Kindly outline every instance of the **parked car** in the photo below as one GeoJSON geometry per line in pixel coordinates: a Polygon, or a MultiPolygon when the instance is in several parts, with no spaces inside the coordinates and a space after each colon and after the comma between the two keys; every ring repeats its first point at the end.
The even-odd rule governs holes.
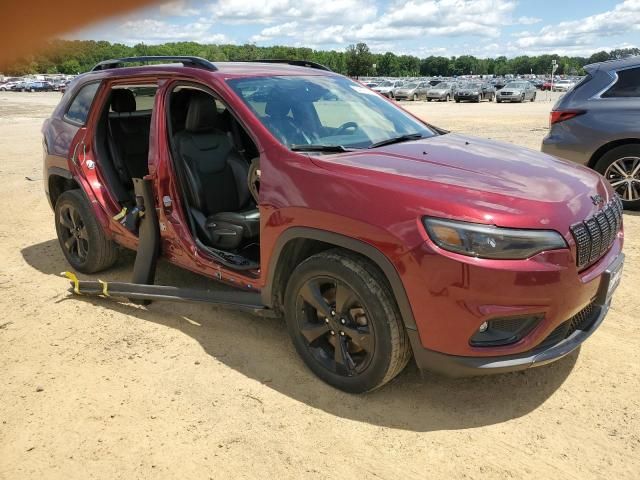
{"type": "Polygon", "coordinates": [[[427,101],[435,100],[440,101],[448,101],[453,98],[454,95],[457,90],[457,84],[454,82],[441,82],[434,86],[430,87],[427,91],[426,97],[427,101]]]}
{"type": "Polygon", "coordinates": [[[481,82],[468,82],[460,85],[454,95],[454,99],[457,103],[461,101],[469,101],[480,102],[484,100],[492,101],[495,96],[495,90],[493,86],[489,84],[481,82]]]}
{"type": "Polygon", "coordinates": [[[566,92],[572,88],[577,84],[572,80],[564,79],[566,80],[559,80],[554,83],[552,87],[553,91],[562,92],[566,92]]]}
{"type": "Polygon", "coordinates": [[[27,81],[20,81],[16,83],[11,87],[11,91],[19,91],[23,92],[27,91],[27,89],[29,82],[27,81]]]}
{"type": "Polygon", "coordinates": [[[506,79],[500,78],[496,78],[491,81],[491,83],[496,90],[496,91],[502,88],[506,85],[507,81],[504,80],[506,79]]]}
{"type": "Polygon", "coordinates": [[[372,88],[378,86],[378,83],[374,82],[366,82],[368,83],[364,83],[364,85],[370,88],[372,88]]]}
{"type": "Polygon", "coordinates": [[[619,281],[623,262],[622,210],[611,186],[596,172],[529,149],[451,133],[430,126],[356,82],[308,62],[274,63],[214,63],[194,57],[141,57],[133,61],[159,64],[127,69],[128,59],[109,60],[74,80],[49,119],[43,124],[44,182],[62,252],[73,269],[89,274],[109,268],[119,256],[118,244],[137,251],[132,282],[79,281],[69,272],[75,293],[141,300],[199,301],[239,308],[264,316],[283,316],[294,346],[310,369],[329,384],[349,392],[365,392],[381,386],[399,374],[413,355],[419,368],[430,368],[453,375],[485,374],[525,369],[558,360],[579,347],[600,325],[619,281]],[[225,291],[153,284],[158,255],[172,263],[234,287],[225,291]],[[250,99],[258,88],[271,90],[265,102],[250,99]],[[584,235],[596,221],[601,237],[584,235]]]}
{"type": "Polygon", "coordinates": [[[555,104],[550,116],[550,129],[542,144],[542,151],[593,168],[605,177],[622,200],[625,208],[640,209],[640,129],[638,120],[640,116],[640,56],[594,64],[586,66],[587,76],[555,104]]]}
{"type": "Polygon", "coordinates": [[[529,80],[529,81],[536,89],[541,90],[544,83],[542,80],[534,79],[533,80],[529,80]]]}
{"type": "Polygon", "coordinates": [[[53,85],[49,82],[43,81],[35,81],[33,82],[27,82],[25,86],[25,91],[36,92],[40,92],[53,91],[54,89],[53,85]]]}
{"type": "Polygon", "coordinates": [[[544,91],[550,91],[552,87],[552,83],[551,80],[545,80],[542,85],[541,90],[544,91]]]}
{"type": "Polygon", "coordinates": [[[506,102],[519,102],[521,103],[528,100],[532,102],[535,101],[536,95],[536,89],[529,81],[514,81],[508,83],[505,87],[497,92],[495,99],[497,103],[506,102]]]}
{"type": "Polygon", "coordinates": [[[381,83],[377,86],[372,88],[373,90],[389,98],[395,98],[395,90],[403,85],[404,81],[397,80],[395,81],[385,81],[381,83]]]}
{"type": "Polygon", "coordinates": [[[411,82],[404,85],[396,89],[394,95],[397,100],[411,100],[415,101],[426,98],[429,86],[428,82],[411,82]]]}
{"type": "Polygon", "coordinates": [[[0,85],[0,91],[9,91],[13,90],[14,84],[15,86],[17,82],[7,82],[0,85]]]}

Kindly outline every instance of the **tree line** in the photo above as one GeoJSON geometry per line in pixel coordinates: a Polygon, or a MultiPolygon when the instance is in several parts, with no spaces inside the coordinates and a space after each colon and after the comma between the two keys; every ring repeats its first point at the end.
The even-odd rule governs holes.
{"type": "Polygon", "coordinates": [[[348,46],[345,51],[327,51],[296,47],[280,46],[261,47],[253,44],[237,45],[219,45],[190,42],[174,42],[156,45],[139,44],[132,46],[104,41],[78,40],[51,40],[38,52],[19,59],[9,65],[0,66],[0,71],[7,75],[18,76],[35,73],[54,73],[75,74],[88,71],[98,62],[112,58],[148,55],[185,55],[202,57],[214,61],[240,61],[266,59],[295,59],[312,61],[325,65],[334,71],[354,77],[367,76],[436,76],[528,74],[550,74],[552,59],[558,63],[557,74],[582,74],[584,65],[591,63],[633,55],[640,55],[640,49],[632,48],[598,52],[588,57],[552,55],[482,58],[466,55],[455,57],[433,56],[422,58],[411,55],[397,55],[392,52],[372,53],[364,42],[348,46]]]}

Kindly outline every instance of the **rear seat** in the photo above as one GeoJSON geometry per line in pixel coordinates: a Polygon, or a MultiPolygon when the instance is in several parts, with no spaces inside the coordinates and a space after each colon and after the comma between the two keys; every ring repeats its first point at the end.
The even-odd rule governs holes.
{"type": "Polygon", "coordinates": [[[148,174],[148,159],[151,112],[136,112],[136,102],[135,97],[131,91],[126,89],[114,89],[111,94],[111,111],[109,117],[108,144],[113,163],[124,186],[128,189],[133,189],[132,178],[141,178],[148,174]]]}

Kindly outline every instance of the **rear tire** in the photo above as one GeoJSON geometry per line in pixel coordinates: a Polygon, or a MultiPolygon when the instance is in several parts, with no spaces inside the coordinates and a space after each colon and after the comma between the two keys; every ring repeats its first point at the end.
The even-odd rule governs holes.
{"type": "Polygon", "coordinates": [[[104,270],[112,266],[117,259],[118,252],[116,243],[107,238],[101,226],[96,219],[82,192],[77,189],[62,192],[55,205],[55,222],[57,235],[64,255],[71,267],[80,272],[88,274],[104,270]]]}
{"type": "Polygon", "coordinates": [[[413,102],[418,101],[418,95],[416,94],[414,94],[412,100],[415,101],[413,102]]]}
{"type": "Polygon", "coordinates": [[[530,102],[535,102],[536,96],[535,92],[530,100],[530,102]]]}
{"type": "Polygon", "coordinates": [[[630,210],[640,210],[640,144],[629,144],[620,146],[612,149],[603,155],[597,162],[594,169],[603,175],[612,186],[622,201],[624,208],[630,210]],[[622,174],[624,172],[629,175],[634,174],[629,179],[622,174]]]}
{"type": "Polygon", "coordinates": [[[341,390],[352,393],[363,393],[380,387],[398,375],[404,368],[411,357],[411,349],[404,325],[392,292],[384,277],[373,264],[365,258],[337,249],[333,249],[314,255],[297,266],[290,278],[285,292],[285,316],[289,333],[297,351],[310,369],[325,382],[341,390]]]}

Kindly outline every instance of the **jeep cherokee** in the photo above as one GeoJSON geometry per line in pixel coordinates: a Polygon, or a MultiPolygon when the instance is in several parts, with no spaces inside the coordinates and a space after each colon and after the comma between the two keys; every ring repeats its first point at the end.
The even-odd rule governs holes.
{"type": "Polygon", "coordinates": [[[349,392],[369,392],[394,378],[413,356],[419,367],[459,376],[519,370],[552,362],[572,352],[601,325],[622,272],[622,204],[603,177],[586,168],[524,148],[443,131],[420,120],[381,95],[319,65],[303,61],[216,63],[193,57],[146,57],[109,60],[73,81],[43,128],[45,191],[54,210],[57,235],[66,260],[75,270],[89,274],[109,268],[117,259],[119,245],[137,251],[132,283],[75,282],[75,292],[126,297],[136,300],[195,300],[235,306],[264,314],[283,316],[294,346],[310,369],[331,385],[349,392]],[[181,267],[238,288],[230,292],[195,292],[189,288],[153,285],[155,261],[158,255],[181,267]]]}

